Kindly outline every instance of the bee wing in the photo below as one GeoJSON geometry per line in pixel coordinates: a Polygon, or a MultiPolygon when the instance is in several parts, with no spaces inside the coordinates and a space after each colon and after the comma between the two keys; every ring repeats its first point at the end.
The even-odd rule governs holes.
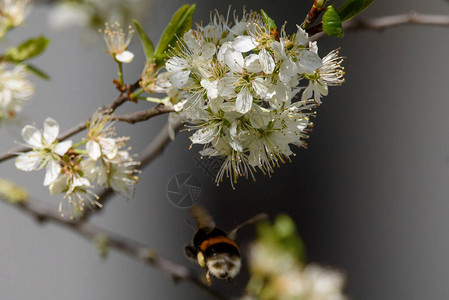
{"type": "Polygon", "coordinates": [[[228,237],[233,240],[235,240],[236,236],[238,230],[245,226],[259,221],[268,218],[268,215],[265,213],[261,213],[253,217],[242,223],[236,227],[228,233],[228,237]]]}
{"type": "Polygon", "coordinates": [[[191,213],[198,225],[198,228],[206,231],[206,233],[210,233],[216,226],[216,225],[208,211],[203,207],[201,206],[193,206],[191,209],[191,213]]]}

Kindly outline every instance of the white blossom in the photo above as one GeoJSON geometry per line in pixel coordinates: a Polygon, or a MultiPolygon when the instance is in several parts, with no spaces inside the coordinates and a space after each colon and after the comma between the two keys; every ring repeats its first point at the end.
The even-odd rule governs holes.
{"type": "Polygon", "coordinates": [[[132,36],[134,32],[130,25],[129,27],[128,34],[125,34],[123,30],[118,22],[111,25],[105,23],[104,38],[106,44],[108,53],[116,60],[122,63],[129,63],[134,59],[134,54],[126,49],[130,43],[132,36]]]}
{"type": "Polygon", "coordinates": [[[30,0],[2,0],[0,3],[0,23],[2,27],[16,27],[22,24],[24,20],[28,14],[30,9],[29,4],[30,0]]]}
{"type": "Polygon", "coordinates": [[[192,29],[184,35],[165,66],[171,86],[185,92],[184,99],[177,102],[182,106],[181,112],[191,124],[191,128],[196,130],[190,138],[193,144],[203,144],[202,156],[220,156],[224,158],[224,162],[216,178],[217,183],[221,181],[225,175],[230,177],[232,186],[238,177],[252,177],[257,167],[269,175],[274,171],[274,167],[289,160],[293,153],[291,146],[306,147],[305,140],[312,124],[310,118],[322,95],[327,95],[327,86],[341,84],[343,75],[340,58],[332,52],[322,60],[319,56],[317,44],[308,42],[308,34],[298,26],[297,32],[288,37],[283,27],[277,34],[268,28],[257,13],[251,12],[243,15],[240,19],[234,15],[234,23],[227,22],[228,19],[213,13],[209,24],[192,29]],[[295,96],[302,93],[300,102],[295,96]],[[313,94],[315,101],[309,100],[313,94]],[[309,81],[306,86],[302,83],[309,81]]]}
{"type": "Polygon", "coordinates": [[[61,172],[61,164],[60,166],[61,157],[72,147],[72,141],[66,141],[58,143],[56,139],[59,132],[59,125],[53,118],[47,118],[44,122],[44,129],[41,131],[35,127],[30,125],[25,126],[22,131],[22,137],[28,146],[34,150],[28,152],[19,154],[15,162],[17,168],[24,171],[32,171],[46,167],[46,173],[44,181],[44,186],[47,186],[57,179],[61,172]]]}
{"type": "Polygon", "coordinates": [[[6,70],[4,65],[0,63],[0,119],[5,119],[14,118],[18,113],[22,111],[24,105],[26,105],[31,99],[34,92],[34,88],[27,78],[27,75],[25,67],[21,65],[16,66],[11,70],[6,70]]]}

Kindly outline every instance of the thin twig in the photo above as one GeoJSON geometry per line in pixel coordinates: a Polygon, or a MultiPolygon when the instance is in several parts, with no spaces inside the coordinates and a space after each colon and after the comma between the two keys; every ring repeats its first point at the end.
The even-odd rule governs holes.
{"type": "Polygon", "coordinates": [[[170,106],[166,106],[162,104],[158,104],[157,106],[149,109],[128,114],[119,116],[114,116],[111,120],[125,122],[133,124],[135,123],[144,121],[158,115],[167,113],[171,112],[175,112],[174,107],[170,106]]]}
{"type": "MultiPolygon", "coordinates": [[[[410,12],[408,13],[398,14],[389,16],[366,19],[358,18],[347,21],[343,23],[343,28],[347,31],[372,30],[381,31],[387,29],[404,25],[411,25],[434,26],[449,27],[449,15],[430,15],[410,12]]],[[[322,32],[321,24],[310,27],[311,40],[315,41],[326,35],[322,32]]]]}
{"type": "MultiPolygon", "coordinates": [[[[175,281],[188,281],[192,283],[218,299],[229,299],[215,290],[213,290],[202,281],[191,271],[187,268],[159,255],[156,251],[139,242],[117,234],[109,232],[101,228],[90,223],[83,223],[61,218],[55,209],[50,205],[34,199],[13,206],[34,218],[41,223],[50,222],[66,228],[82,236],[91,241],[95,241],[96,237],[105,237],[108,247],[119,251],[127,255],[153,267],[167,274],[175,281]]],[[[0,199],[2,202],[10,203],[4,199],[0,199]]]]}
{"type": "MultiPolygon", "coordinates": [[[[114,117],[113,120],[118,121],[127,122],[133,124],[137,122],[145,121],[155,116],[166,113],[173,112],[174,108],[170,106],[158,105],[150,109],[145,110],[114,117]]],[[[89,119],[84,122],[82,122],[65,132],[58,137],[58,141],[64,140],[86,129],[87,127],[86,123],[90,120],[89,119]]],[[[113,111],[124,103],[129,100],[130,92],[122,93],[122,94],[114,100],[111,104],[104,108],[112,113],[113,111]]],[[[31,148],[22,146],[15,149],[10,150],[0,156],[0,162],[13,158],[18,153],[26,152],[31,150],[31,148]]]]}

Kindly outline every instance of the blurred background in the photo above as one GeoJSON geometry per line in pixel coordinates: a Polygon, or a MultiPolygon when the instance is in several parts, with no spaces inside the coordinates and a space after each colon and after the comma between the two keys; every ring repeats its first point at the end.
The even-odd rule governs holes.
{"type": "MultiPolygon", "coordinates": [[[[415,299],[447,299],[449,295],[449,234],[449,124],[448,77],[449,28],[413,26],[403,26],[379,32],[347,32],[344,39],[324,38],[319,41],[319,54],[323,56],[339,46],[345,59],[346,83],[341,87],[334,87],[319,108],[307,149],[296,149],[296,158],[275,171],[271,179],[259,173],[256,181],[240,180],[234,192],[226,180],[217,188],[205,167],[198,164],[198,147],[189,150],[188,132],[180,133],[162,155],[145,170],[136,189],[135,198],[127,201],[115,196],[91,221],[95,224],[145,243],[175,262],[202,270],[184,257],[183,246],[192,239],[193,231],[186,221],[188,211],[171,204],[167,195],[170,180],[179,173],[194,174],[202,192],[198,203],[208,207],[221,228],[229,229],[259,212],[266,212],[273,216],[283,212],[293,217],[307,248],[308,260],[343,270],[347,277],[346,293],[350,299],[378,300],[415,299]]],[[[188,283],[174,284],[167,275],[112,250],[104,261],[92,243],[52,224],[40,225],[11,206],[1,204],[0,215],[0,283],[2,299],[173,299],[210,299],[207,294],[188,283]]],[[[110,102],[118,95],[111,81],[116,75],[116,65],[105,52],[101,35],[73,25],[61,31],[50,26],[51,6],[36,4],[25,26],[12,32],[0,46],[13,45],[29,37],[44,34],[53,41],[46,53],[33,62],[52,76],[49,82],[34,78],[36,93],[32,103],[24,109],[25,123],[35,122],[39,128],[48,115],[59,121],[62,132],[86,119],[100,106],[110,102]]],[[[216,8],[226,14],[229,5],[239,13],[243,4],[249,9],[264,10],[279,24],[287,20],[287,30],[292,33],[308,11],[311,1],[214,1],[198,0],[194,21],[208,23],[210,11],[216,8]]],[[[377,0],[361,17],[373,17],[412,11],[433,14],[449,14],[449,3],[441,0],[401,0],[391,1],[377,0]]],[[[175,0],[152,0],[145,3],[145,13],[138,15],[152,40],[156,42],[174,11],[185,2],[175,0]]],[[[1,165],[0,176],[11,178],[28,187],[34,197],[54,204],[56,210],[60,198],[50,196],[43,184],[43,173],[27,173],[16,170],[12,160],[1,165]]],[[[134,153],[141,152],[165,124],[167,115],[136,125],[117,124],[119,134],[130,136],[134,153]]],[[[143,69],[144,57],[138,40],[135,36],[129,49],[136,54],[135,60],[125,68],[125,81],[135,82],[143,69]]],[[[249,276],[243,270],[233,285],[215,281],[214,286],[229,296],[239,296],[249,276]]],[[[0,128],[1,152],[14,148],[13,140],[20,140],[20,127],[4,127],[0,128]]],[[[244,253],[246,244],[254,238],[254,228],[244,228],[238,238],[244,253]]],[[[148,107],[148,103],[129,104],[117,111],[123,113],[148,107]]]]}

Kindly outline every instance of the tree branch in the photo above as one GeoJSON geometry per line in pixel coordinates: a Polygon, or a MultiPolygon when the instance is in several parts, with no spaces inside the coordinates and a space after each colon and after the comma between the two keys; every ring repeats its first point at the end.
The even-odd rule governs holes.
{"type": "MultiPolygon", "coordinates": [[[[347,31],[372,30],[381,31],[387,29],[404,25],[415,25],[432,26],[449,27],[449,15],[430,15],[410,12],[408,13],[399,14],[388,16],[375,18],[365,19],[358,18],[347,21],[343,23],[343,28],[347,31]]],[[[315,41],[326,35],[322,31],[321,23],[311,27],[310,30],[311,40],[315,41]]]]}
{"type": "MultiPolygon", "coordinates": [[[[34,199],[32,201],[24,202],[14,205],[14,207],[36,219],[39,223],[51,222],[66,228],[82,236],[88,240],[93,241],[100,236],[106,238],[108,247],[119,251],[159,270],[167,274],[175,281],[188,281],[192,283],[218,299],[228,299],[228,298],[213,290],[202,281],[191,271],[187,268],[159,255],[156,251],[141,243],[123,236],[112,233],[90,223],[83,223],[61,218],[51,205],[42,202],[34,199]]],[[[6,199],[0,199],[4,202],[9,203],[6,199]]]]}
{"type": "MultiPolygon", "coordinates": [[[[145,110],[133,113],[126,114],[121,116],[114,117],[113,120],[118,121],[127,122],[133,124],[137,122],[145,121],[155,116],[166,113],[173,112],[174,108],[170,106],[158,105],[150,109],[145,110]]],[[[129,91],[123,93],[119,96],[109,105],[103,108],[106,110],[113,112],[120,106],[131,98],[128,96],[132,93],[128,92],[133,90],[132,86],[127,90],[129,91]]],[[[89,119],[84,122],[82,122],[65,132],[58,137],[58,141],[64,140],[86,129],[87,128],[86,124],[89,120],[89,119]]],[[[0,156],[0,163],[16,156],[17,152],[18,153],[26,152],[32,149],[28,147],[18,147],[18,148],[10,150],[0,156]]]]}
{"type": "Polygon", "coordinates": [[[125,122],[132,124],[150,119],[151,118],[158,115],[176,111],[174,110],[173,106],[166,106],[162,104],[158,104],[157,106],[149,109],[132,113],[127,114],[120,116],[114,116],[111,120],[125,122]]]}

